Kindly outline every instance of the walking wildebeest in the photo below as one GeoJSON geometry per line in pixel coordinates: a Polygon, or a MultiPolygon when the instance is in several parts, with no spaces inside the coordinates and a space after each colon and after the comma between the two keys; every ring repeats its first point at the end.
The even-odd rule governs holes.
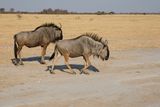
{"type": "Polygon", "coordinates": [[[108,60],[110,52],[109,51],[107,40],[103,40],[102,38],[98,37],[98,35],[91,33],[81,34],[80,36],[73,39],[61,40],[57,42],[56,43],[54,51],[51,57],[50,56],[50,60],[53,59],[53,64],[50,71],[52,74],[52,72],[54,68],[55,63],[58,58],[58,53],[59,53],[64,56],[65,62],[65,63],[69,69],[71,74],[76,74],[72,69],[69,64],[68,61],[70,56],[71,58],[83,56],[85,63],[84,67],[81,71],[81,73],[88,74],[90,74],[86,71],[85,71],[91,64],[89,58],[91,55],[99,57],[103,60],[108,60]]]}
{"type": "Polygon", "coordinates": [[[23,63],[21,57],[21,50],[23,46],[26,46],[30,48],[38,46],[41,46],[42,47],[41,58],[41,64],[45,64],[44,57],[44,56],[46,53],[47,46],[48,46],[50,42],[54,43],[59,40],[62,40],[63,39],[63,35],[62,32],[61,27],[59,27],[56,25],[52,23],[50,23],[46,24],[48,23],[44,24],[34,29],[36,30],[31,31],[27,31],[21,32],[17,34],[14,35],[14,53],[16,61],[15,65],[16,63],[17,65],[17,53],[19,57],[19,64],[23,65],[23,63]]]}

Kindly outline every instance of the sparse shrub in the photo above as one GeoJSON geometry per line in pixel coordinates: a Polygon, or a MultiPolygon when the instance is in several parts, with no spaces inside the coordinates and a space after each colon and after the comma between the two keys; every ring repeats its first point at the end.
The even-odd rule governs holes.
{"type": "Polygon", "coordinates": [[[17,18],[20,19],[22,18],[22,15],[21,14],[17,14],[17,18]]]}
{"type": "Polygon", "coordinates": [[[115,12],[111,11],[112,12],[108,12],[108,14],[113,15],[111,14],[115,14],[115,12]]]}
{"type": "Polygon", "coordinates": [[[96,14],[98,15],[102,15],[107,14],[103,11],[97,11],[96,14]]]}
{"type": "Polygon", "coordinates": [[[91,18],[90,17],[89,21],[93,21],[95,19],[91,18]]]}

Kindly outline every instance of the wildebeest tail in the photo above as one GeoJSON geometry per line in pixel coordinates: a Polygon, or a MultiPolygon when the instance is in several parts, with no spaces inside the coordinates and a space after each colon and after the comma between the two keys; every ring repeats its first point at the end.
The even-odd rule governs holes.
{"type": "Polygon", "coordinates": [[[49,59],[50,60],[54,59],[55,55],[59,53],[58,52],[57,45],[56,45],[53,53],[49,59]]]}
{"type": "Polygon", "coordinates": [[[18,51],[17,44],[17,38],[15,34],[14,37],[14,55],[16,60],[17,58],[17,49],[18,51]]]}

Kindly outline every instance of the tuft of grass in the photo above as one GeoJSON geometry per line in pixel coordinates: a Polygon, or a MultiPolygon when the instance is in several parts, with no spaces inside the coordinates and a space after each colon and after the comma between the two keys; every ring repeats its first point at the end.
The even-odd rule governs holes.
{"type": "Polygon", "coordinates": [[[91,18],[90,17],[89,21],[93,21],[95,19],[91,18]]]}
{"type": "Polygon", "coordinates": [[[80,20],[82,18],[80,16],[76,16],[75,19],[76,20],[80,20]]]}
{"type": "Polygon", "coordinates": [[[39,19],[39,17],[37,16],[33,16],[36,18],[34,19],[39,19]]]}

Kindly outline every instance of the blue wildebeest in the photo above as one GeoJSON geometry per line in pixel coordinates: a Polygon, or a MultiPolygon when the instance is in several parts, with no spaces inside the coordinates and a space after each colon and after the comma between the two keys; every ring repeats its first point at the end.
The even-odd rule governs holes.
{"type": "Polygon", "coordinates": [[[60,57],[57,57],[59,52],[63,57],[64,55],[65,63],[69,69],[71,74],[76,74],[72,69],[69,64],[68,61],[70,56],[71,58],[83,56],[85,63],[84,67],[81,71],[81,73],[88,74],[89,74],[86,70],[91,64],[89,58],[91,55],[99,57],[103,60],[108,60],[110,52],[109,51],[107,40],[105,40],[101,38],[97,35],[92,33],[81,34],[80,36],[73,39],[59,40],[61,41],[56,42],[55,48],[53,53],[51,57],[50,56],[50,60],[53,59],[53,64],[50,70],[51,73],[55,73],[51,71],[53,71],[56,60],[60,57]]]}
{"type": "Polygon", "coordinates": [[[23,63],[21,57],[21,51],[23,46],[26,46],[30,48],[40,46],[42,47],[41,58],[41,64],[45,64],[44,57],[44,56],[46,53],[47,45],[48,47],[49,43],[54,43],[59,40],[62,40],[63,39],[63,35],[62,32],[61,27],[59,27],[56,25],[52,23],[50,23],[46,24],[48,23],[44,24],[34,29],[36,30],[31,31],[27,31],[21,32],[17,34],[14,35],[14,50],[15,60],[14,64],[19,64],[23,65],[23,63]],[[18,61],[17,54],[19,57],[19,63],[18,61]]]}

